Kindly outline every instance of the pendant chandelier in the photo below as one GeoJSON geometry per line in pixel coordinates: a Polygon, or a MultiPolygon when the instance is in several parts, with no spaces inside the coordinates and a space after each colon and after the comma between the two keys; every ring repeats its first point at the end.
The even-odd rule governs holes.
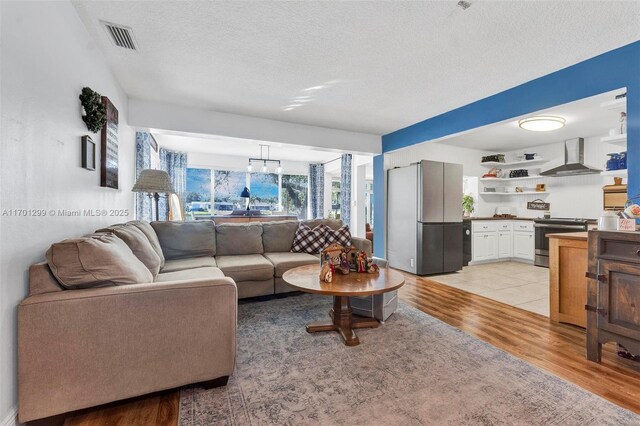
{"type": "Polygon", "coordinates": [[[273,164],[277,164],[277,165],[274,171],[276,174],[281,175],[284,170],[281,165],[281,160],[270,159],[270,146],[266,145],[260,144],[260,158],[249,158],[247,168],[247,172],[254,172],[254,163],[261,164],[260,168],[260,172],[265,173],[270,173],[269,165],[273,164]],[[266,159],[263,155],[263,151],[266,146],[267,154],[266,159]]]}

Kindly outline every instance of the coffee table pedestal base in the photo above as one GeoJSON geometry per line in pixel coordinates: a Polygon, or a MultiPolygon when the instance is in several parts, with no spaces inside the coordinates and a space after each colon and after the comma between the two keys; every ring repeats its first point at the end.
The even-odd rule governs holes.
{"type": "Polygon", "coordinates": [[[359,340],[354,330],[360,328],[377,328],[379,324],[377,320],[372,318],[354,317],[350,306],[349,297],[345,296],[334,296],[333,308],[329,314],[332,319],[331,321],[314,322],[306,326],[306,331],[310,333],[330,331],[336,331],[340,333],[344,341],[347,346],[355,346],[359,344],[359,340]]]}

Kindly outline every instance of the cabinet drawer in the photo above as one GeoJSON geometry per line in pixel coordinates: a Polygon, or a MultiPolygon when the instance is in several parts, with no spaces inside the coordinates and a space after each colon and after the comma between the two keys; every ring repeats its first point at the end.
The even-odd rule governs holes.
{"type": "Polygon", "coordinates": [[[511,231],[513,228],[513,223],[509,221],[510,222],[497,222],[497,230],[500,231],[511,231]]]}
{"type": "Polygon", "coordinates": [[[601,232],[600,238],[598,242],[598,251],[599,257],[603,259],[616,260],[640,264],[640,242],[637,241],[637,236],[635,241],[622,233],[615,233],[618,235],[609,235],[613,233],[607,233],[601,232]]]}
{"type": "Polygon", "coordinates": [[[534,225],[533,221],[514,221],[513,224],[513,229],[514,231],[518,231],[533,232],[534,230],[534,225]]]}
{"type": "Polygon", "coordinates": [[[493,221],[475,221],[473,222],[472,223],[472,229],[474,233],[481,232],[493,232],[498,230],[497,222],[493,221]]]}

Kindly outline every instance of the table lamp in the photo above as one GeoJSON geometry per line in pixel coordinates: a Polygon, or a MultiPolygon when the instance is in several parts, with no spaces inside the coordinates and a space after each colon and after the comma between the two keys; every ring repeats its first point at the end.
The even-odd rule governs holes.
{"type": "Polygon", "coordinates": [[[250,192],[248,188],[246,187],[244,187],[244,188],[240,195],[241,198],[246,198],[246,210],[249,211],[250,209],[250,192]]]}

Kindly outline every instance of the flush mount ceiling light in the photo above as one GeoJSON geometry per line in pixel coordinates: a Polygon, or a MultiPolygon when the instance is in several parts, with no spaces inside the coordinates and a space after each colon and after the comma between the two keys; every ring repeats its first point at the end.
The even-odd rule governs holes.
{"type": "Polygon", "coordinates": [[[565,126],[566,121],[563,117],[555,116],[535,116],[519,120],[518,123],[519,127],[526,130],[535,131],[549,131],[556,130],[561,128],[565,126]]]}

